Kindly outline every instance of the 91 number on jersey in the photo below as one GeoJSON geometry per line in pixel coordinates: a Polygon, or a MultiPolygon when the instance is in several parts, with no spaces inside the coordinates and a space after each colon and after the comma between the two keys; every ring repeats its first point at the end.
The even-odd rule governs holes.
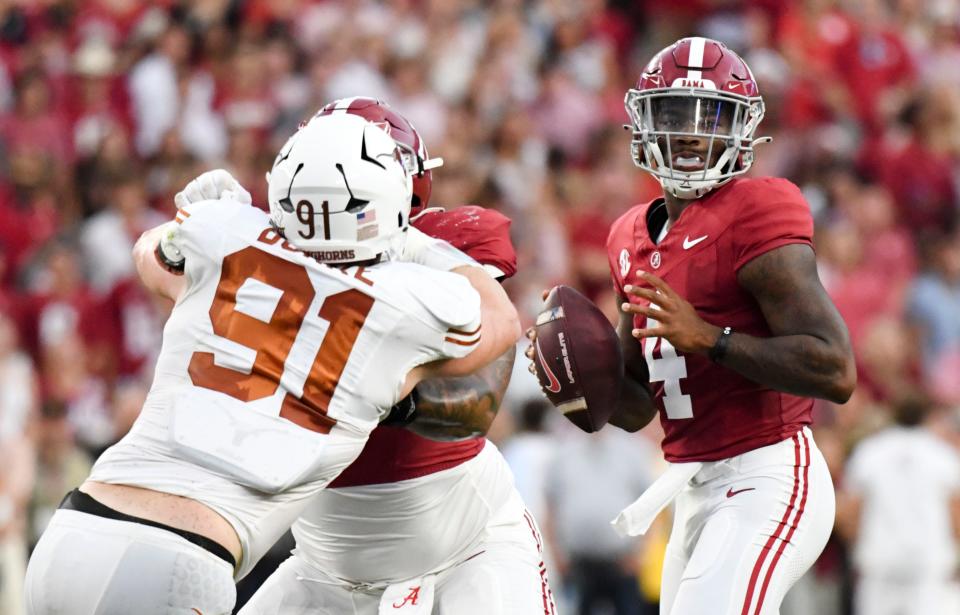
{"type": "MultiPolygon", "coordinates": [[[[223,393],[240,401],[249,402],[274,395],[280,386],[286,360],[316,294],[305,267],[251,246],[225,256],[222,262],[220,279],[209,313],[214,335],[254,351],[255,355],[251,366],[228,366],[232,362],[217,360],[216,352],[194,352],[187,370],[194,385],[223,393]],[[271,314],[252,315],[238,308],[238,296],[246,293],[272,293],[280,292],[271,314]]],[[[313,431],[327,434],[336,422],[327,416],[327,410],[354,344],[373,305],[375,299],[355,288],[325,297],[318,315],[329,323],[299,397],[286,393],[281,404],[280,416],[313,431]]]]}

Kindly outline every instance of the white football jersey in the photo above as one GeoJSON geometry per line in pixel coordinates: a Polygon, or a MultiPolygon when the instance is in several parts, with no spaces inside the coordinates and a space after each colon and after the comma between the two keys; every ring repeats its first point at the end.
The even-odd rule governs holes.
{"type": "Polygon", "coordinates": [[[369,433],[399,397],[408,372],[419,364],[467,355],[480,339],[480,299],[465,277],[406,263],[388,262],[368,267],[331,268],[295,249],[274,231],[265,212],[227,199],[195,203],[177,213],[178,245],[184,255],[187,286],[165,326],[154,382],[141,414],[128,436],[104,453],[93,469],[91,480],[137,486],[193,498],[214,509],[234,525],[244,549],[238,576],[244,576],[299,514],[306,502],[341,472],[360,452],[369,433]]]}

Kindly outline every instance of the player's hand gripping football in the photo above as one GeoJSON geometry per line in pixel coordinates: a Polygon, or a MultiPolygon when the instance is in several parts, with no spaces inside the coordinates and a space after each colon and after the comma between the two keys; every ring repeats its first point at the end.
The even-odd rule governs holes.
{"type": "MultiPolygon", "coordinates": [[[[530,340],[530,344],[527,348],[524,353],[528,360],[530,361],[527,368],[530,373],[536,375],[536,369],[535,364],[537,360],[535,347],[536,341],[536,329],[534,325],[525,330],[524,334],[527,339],[530,340]]],[[[541,301],[545,301],[550,292],[549,289],[544,289],[541,294],[541,301]]]]}
{"type": "Polygon", "coordinates": [[[252,204],[252,197],[229,172],[223,169],[217,169],[201,174],[186,185],[183,190],[177,193],[174,198],[175,205],[180,209],[194,203],[206,200],[212,200],[226,197],[230,193],[234,199],[243,204],[252,204]]]}
{"type": "Polygon", "coordinates": [[[629,295],[643,299],[647,304],[622,303],[621,308],[624,312],[645,315],[648,319],[646,328],[632,330],[632,335],[638,339],[660,337],[667,340],[676,349],[686,353],[707,354],[717,341],[722,331],[721,328],[708,323],[699,316],[692,305],[676,292],[662,279],[650,273],[640,271],[637,276],[651,287],[626,285],[623,290],[629,295]]]}

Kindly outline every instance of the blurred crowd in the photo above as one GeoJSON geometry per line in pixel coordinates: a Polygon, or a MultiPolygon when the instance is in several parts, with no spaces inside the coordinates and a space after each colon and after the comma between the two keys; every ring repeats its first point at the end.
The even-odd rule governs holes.
{"type": "MultiPolygon", "coordinates": [[[[195,0],[0,0],[0,469],[0,615],[21,615],[18,597],[25,556],[64,493],[83,479],[96,455],[128,431],[149,386],[164,319],[170,308],[143,291],[133,274],[129,251],[141,232],[173,216],[172,196],[199,172],[226,167],[264,205],[267,172],[277,149],[301,121],[331,99],[354,95],[382,97],[411,120],[444,166],[435,172],[432,205],[450,207],[472,202],[509,215],[521,271],[507,286],[527,322],[537,313],[541,290],[559,282],[574,284],[615,315],[605,248],[608,225],[631,205],[659,195],[659,186],[631,162],[623,99],[651,55],[682,35],[715,37],[743,55],[759,82],[768,112],[759,132],[775,138],[759,152],[752,174],[786,176],[801,187],[815,214],[820,275],[850,329],[858,360],[860,387],[845,407],[817,404],[816,436],[830,463],[840,496],[837,533],[818,564],[793,594],[793,613],[846,613],[855,592],[857,523],[871,502],[864,480],[845,482],[845,466],[861,440],[887,428],[904,404],[924,407],[923,426],[955,456],[960,440],[960,8],[954,0],[195,0]]],[[[607,611],[586,608],[579,613],[640,613],[624,605],[623,592],[654,602],[662,532],[638,544],[577,534],[586,522],[601,526],[657,472],[657,426],[632,437],[609,432],[591,439],[573,432],[546,407],[521,365],[493,436],[506,450],[525,496],[553,537],[553,582],[570,604],[610,600],[607,611]],[[599,561],[620,581],[597,585],[599,561]],[[605,469],[632,455],[639,461],[616,472],[605,469]],[[598,451],[626,450],[602,466],[598,451]],[[589,497],[574,494],[584,483],[594,486],[589,497]],[[552,455],[562,445],[568,453],[561,465],[552,455]]],[[[948,495],[960,493],[960,471],[938,487],[948,495]]]]}

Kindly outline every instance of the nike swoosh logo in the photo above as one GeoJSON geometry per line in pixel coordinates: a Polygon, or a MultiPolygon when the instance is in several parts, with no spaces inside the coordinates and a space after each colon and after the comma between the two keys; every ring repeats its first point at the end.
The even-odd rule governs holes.
{"type": "Polygon", "coordinates": [[[558,379],[543,359],[539,343],[539,338],[536,342],[537,358],[544,372],[550,381],[550,385],[545,389],[552,393],[558,393],[562,389],[558,379]]]}
{"type": "Polygon", "coordinates": [[[730,498],[740,493],[742,493],[746,491],[755,490],[755,488],[746,488],[734,491],[731,487],[727,492],[726,495],[727,498],[730,498]]]}
{"type": "Polygon", "coordinates": [[[689,240],[689,236],[685,237],[683,244],[683,249],[688,250],[708,238],[708,234],[700,237],[693,240],[689,240]]]}

